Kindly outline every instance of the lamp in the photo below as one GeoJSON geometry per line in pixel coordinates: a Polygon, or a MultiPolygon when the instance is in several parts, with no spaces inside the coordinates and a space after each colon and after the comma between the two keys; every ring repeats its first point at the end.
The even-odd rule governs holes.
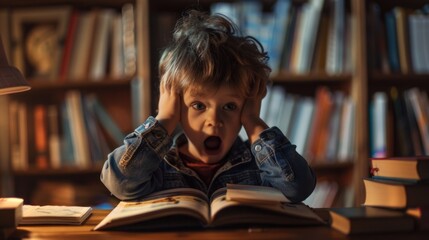
{"type": "Polygon", "coordinates": [[[0,95],[8,94],[13,93],[25,91],[29,90],[31,88],[19,70],[15,67],[9,65],[8,62],[0,35],[0,91],[0,95]]]}
{"type": "MultiPolygon", "coordinates": [[[[19,70],[15,67],[9,65],[3,45],[3,42],[0,35],[0,95],[26,91],[31,88],[25,80],[24,77],[19,70]]],[[[0,233],[4,236],[0,236],[0,238],[8,237],[18,225],[22,217],[23,205],[24,200],[20,198],[0,198],[0,212],[2,216],[6,221],[0,222],[0,233]]],[[[2,174],[2,172],[0,168],[0,178],[2,174]]]]}

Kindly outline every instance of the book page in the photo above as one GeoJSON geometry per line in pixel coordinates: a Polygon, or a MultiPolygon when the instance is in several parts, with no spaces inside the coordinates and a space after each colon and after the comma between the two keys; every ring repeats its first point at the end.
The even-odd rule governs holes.
{"type": "Polygon", "coordinates": [[[141,222],[152,219],[175,215],[189,215],[199,219],[204,224],[208,223],[209,214],[208,203],[203,199],[190,195],[177,195],[175,196],[162,197],[149,200],[130,202],[122,201],[113,209],[111,213],[104,218],[94,229],[95,230],[141,222]]]}
{"type": "Polygon", "coordinates": [[[237,201],[242,202],[267,203],[291,202],[283,195],[283,193],[276,189],[271,187],[261,186],[246,185],[232,184],[227,184],[227,188],[226,197],[229,200],[237,201]]]}
{"type": "MultiPolygon", "coordinates": [[[[243,202],[228,200],[224,194],[214,197],[211,203],[211,210],[210,215],[212,222],[217,220],[215,219],[222,215],[224,219],[226,215],[231,215],[240,211],[240,216],[237,218],[241,221],[252,221],[252,219],[247,219],[251,216],[261,223],[279,223],[281,222],[272,220],[281,216],[282,219],[289,224],[301,224],[305,222],[310,223],[322,223],[323,221],[318,215],[314,213],[312,209],[304,204],[300,203],[280,203],[282,202],[268,204],[260,203],[257,204],[249,202],[243,202]],[[241,208],[247,210],[237,210],[241,208]],[[308,219],[304,221],[303,219],[308,219]]],[[[237,217],[229,216],[228,219],[233,219],[237,217]]]]}

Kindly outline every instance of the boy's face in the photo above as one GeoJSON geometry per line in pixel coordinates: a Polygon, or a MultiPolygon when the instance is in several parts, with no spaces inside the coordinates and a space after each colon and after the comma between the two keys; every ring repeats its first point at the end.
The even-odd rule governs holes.
{"type": "Polygon", "coordinates": [[[181,152],[201,161],[205,163],[216,163],[223,159],[230,149],[237,137],[241,126],[241,111],[245,102],[244,97],[239,96],[233,88],[222,86],[217,91],[209,89],[205,89],[201,92],[194,92],[189,89],[185,91],[181,100],[181,121],[182,127],[188,139],[188,144],[184,146],[180,149],[181,152]]]}

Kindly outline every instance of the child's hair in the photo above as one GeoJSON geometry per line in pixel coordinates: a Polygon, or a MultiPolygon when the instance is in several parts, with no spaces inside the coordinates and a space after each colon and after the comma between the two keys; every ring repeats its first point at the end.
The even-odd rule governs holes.
{"type": "Polygon", "coordinates": [[[254,38],[250,36],[240,36],[237,26],[225,16],[219,14],[210,16],[206,13],[190,9],[184,17],[178,21],[173,34],[173,39],[169,46],[165,49],[159,63],[160,83],[165,85],[167,89],[175,88],[178,93],[184,93],[190,86],[192,90],[200,91],[206,89],[217,89],[222,86],[227,86],[235,88],[240,95],[244,97],[252,97],[261,92],[265,95],[267,85],[269,81],[269,74],[271,70],[267,64],[268,57],[261,44],[254,38]],[[263,91],[257,90],[260,86],[264,88],[263,91]]]}

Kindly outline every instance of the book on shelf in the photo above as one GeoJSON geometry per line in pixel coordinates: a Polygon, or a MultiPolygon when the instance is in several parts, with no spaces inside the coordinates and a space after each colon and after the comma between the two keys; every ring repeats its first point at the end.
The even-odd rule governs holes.
{"type": "Polygon", "coordinates": [[[388,106],[387,95],[385,92],[379,92],[374,93],[372,100],[370,104],[370,121],[371,129],[370,133],[371,137],[371,157],[385,157],[387,154],[387,110],[388,106]]]}
{"type": "Polygon", "coordinates": [[[90,150],[88,137],[88,133],[85,126],[85,121],[83,107],[82,92],[75,90],[71,90],[66,93],[65,99],[67,107],[66,106],[69,119],[70,129],[74,151],[74,155],[77,166],[82,167],[89,167],[91,162],[90,150]]]}
{"type": "Polygon", "coordinates": [[[410,14],[410,10],[400,6],[395,6],[392,11],[395,17],[396,27],[398,50],[399,59],[401,72],[405,74],[409,73],[411,68],[410,64],[409,49],[409,45],[408,38],[409,40],[408,25],[408,15],[410,14]]]}
{"type": "Polygon", "coordinates": [[[395,16],[393,10],[389,10],[391,11],[386,12],[384,16],[385,20],[386,36],[387,44],[387,48],[388,52],[387,52],[390,68],[392,72],[401,72],[399,58],[398,42],[396,30],[396,21],[395,16]]]}
{"type": "Polygon", "coordinates": [[[327,87],[319,87],[316,91],[314,112],[310,129],[307,143],[306,154],[307,160],[313,163],[325,161],[324,160],[326,156],[325,151],[328,140],[329,132],[329,122],[332,116],[333,102],[332,94],[327,87]]]}
{"type": "Polygon", "coordinates": [[[400,181],[383,179],[363,178],[365,191],[366,192],[365,197],[364,205],[367,206],[382,207],[404,209],[404,208],[415,207],[429,206],[429,183],[422,181],[400,181]]]}
{"type": "Polygon", "coordinates": [[[331,13],[328,34],[328,48],[326,58],[326,72],[330,74],[338,74],[343,72],[344,68],[345,44],[346,19],[345,2],[344,0],[334,0],[329,3],[331,13]]]}
{"type": "Polygon", "coordinates": [[[125,135],[111,116],[105,108],[104,106],[98,99],[95,95],[88,95],[85,100],[88,107],[92,112],[100,124],[107,132],[115,143],[115,144],[120,145],[121,145],[123,140],[125,137],[125,135]]]}
{"type": "Polygon", "coordinates": [[[306,145],[308,138],[309,133],[311,126],[311,121],[313,116],[314,110],[314,99],[311,97],[302,96],[298,101],[296,107],[296,111],[294,114],[292,121],[293,123],[291,127],[291,131],[289,136],[288,136],[292,143],[297,146],[297,152],[301,154],[305,154],[306,145]]]}
{"type": "Polygon", "coordinates": [[[270,66],[272,69],[272,74],[276,74],[280,69],[281,54],[282,54],[285,43],[287,29],[287,25],[289,20],[290,9],[293,1],[287,0],[278,0],[275,4],[273,14],[274,15],[273,34],[271,45],[271,52],[269,53],[270,59],[270,66]]]}
{"type": "Polygon", "coordinates": [[[109,66],[109,76],[115,79],[124,76],[124,61],[123,46],[123,42],[122,15],[116,13],[113,17],[111,26],[112,42],[110,51],[111,51],[110,61],[109,66]]]}
{"type": "Polygon", "coordinates": [[[413,12],[415,13],[410,14],[408,19],[409,23],[409,34],[410,50],[412,70],[416,73],[420,74],[429,72],[428,62],[426,62],[425,51],[424,49],[429,48],[425,39],[426,38],[425,33],[426,28],[425,24],[427,17],[422,14],[418,12],[413,12]]]}
{"type": "Polygon", "coordinates": [[[403,97],[406,115],[410,133],[411,137],[410,141],[411,140],[413,148],[413,155],[424,155],[424,151],[423,142],[421,137],[416,114],[413,108],[413,104],[410,97],[409,98],[410,93],[403,92],[403,97]]]}
{"type": "Polygon", "coordinates": [[[203,228],[237,226],[265,226],[306,225],[320,225],[324,223],[322,219],[309,207],[301,203],[297,203],[281,202],[276,199],[279,195],[274,189],[258,186],[253,188],[253,186],[244,186],[245,190],[235,185],[222,188],[215,192],[209,200],[205,193],[195,189],[185,188],[170,189],[155,193],[140,201],[121,201],[93,230],[118,229],[149,229],[176,228],[203,228]],[[263,201],[259,198],[264,195],[263,201]],[[228,200],[228,197],[236,200],[228,200]],[[231,195],[231,191],[236,192],[231,195]]]}
{"type": "Polygon", "coordinates": [[[49,156],[48,133],[48,126],[47,109],[46,105],[41,104],[37,104],[33,109],[33,113],[34,145],[33,150],[35,154],[34,166],[39,169],[44,169],[48,168],[49,164],[49,156]]]}
{"type": "Polygon", "coordinates": [[[313,57],[315,49],[317,35],[319,28],[319,24],[322,13],[322,8],[324,4],[324,0],[311,0],[306,3],[302,10],[300,17],[298,28],[300,28],[297,33],[297,38],[294,40],[298,41],[296,55],[294,55],[294,63],[291,70],[297,73],[308,73],[311,69],[311,64],[313,57]]]}
{"type": "Polygon", "coordinates": [[[354,147],[355,125],[356,105],[354,101],[351,96],[346,96],[343,102],[341,113],[340,130],[339,143],[337,155],[337,159],[341,162],[345,162],[349,161],[353,158],[355,151],[356,151],[354,147]]]}
{"type": "Polygon", "coordinates": [[[97,14],[98,10],[91,10],[84,12],[80,12],[76,30],[79,34],[75,35],[73,50],[71,55],[70,64],[68,72],[68,77],[73,81],[81,81],[87,77],[88,69],[90,62],[90,55],[95,29],[97,14]]]}
{"type": "Polygon", "coordinates": [[[109,48],[109,44],[111,44],[111,37],[112,39],[111,30],[112,20],[115,14],[116,14],[114,10],[109,8],[105,8],[100,10],[97,15],[94,28],[95,31],[94,34],[89,63],[88,76],[91,80],[95,81],[99,81],[106,76],[108,59],[109,48]]]}
{"type": "Polygon", "coordinates": [[[334,208],[330,208],[329,212],[331,219],[331,227],[345,234],[378,233],[396,232],[413,231],[414,229],[414,222],[413,218],[402,211],[398,210],[389,209],[373,207],[367,207],[334,208]]]}
{"type": "Polygon", "coordinates": [[[394,120],[395,118],[394,124],[396,136],[395,135],[396,142],[394,143],[398,146],[395,150],[394,155],[399,156],[412,156],[414,153],[412,140],[411,142],[412,136],[410,129],[410,125],[408,121],[403,95],[399,93],[397,87],[392,87],[390,90],[390,97],[392,104],[393,108],[394,120]]]}
{"type": "Polygon", "coordinates": [[[22,225],[80,225],[91,215],[92,211],[92,207],[82,206],[70,206],[48,205],[39,206],[37,205],[23,205],[23,216],[19,224],[22,225]]]}
{"type": "Polygon", "coordinates": [[[65,81],[65,80],[69,74],[71,57],[74,50],[73,46],[74,46],[77,33],[77,26],[78,24],[80,11],[76,10],[78,9],[73,9],[70,15],[70,17],[67,29],[67,33],[65,39],[63,50],[60,67],[59,72],[59,77],[60,81],[65,81]]]}
{"type": "Polygon", "coordinates": [[[0,198],[0,228],[13,228],[17,227],[22,218],[23,214],[23,202],[24,202],[22,198],[18,198],[8,197],[6,198],[0,198]]]}
{"type": "Polygon", "coordinates": [[[383,178],[401,179],[414,180],[420,180],[429,179],[429,156],[411,156],[409,157],[400,157],[378,158],[370,158],[371,168],[371,172],[374,177],[383,178]]]}
{"type": "Polygon", "coordinates": [[[408,99],[410,103],[411,110],[414,114],[416,121],[418,130],[420,134],[420,137],[423,148],[424,155],[429,155],[429,122],[427,110],[426,111],[427,101],[426,103],[424,95],[420,89],[416,87],[404,91],[404,97],[408,99]]]}

